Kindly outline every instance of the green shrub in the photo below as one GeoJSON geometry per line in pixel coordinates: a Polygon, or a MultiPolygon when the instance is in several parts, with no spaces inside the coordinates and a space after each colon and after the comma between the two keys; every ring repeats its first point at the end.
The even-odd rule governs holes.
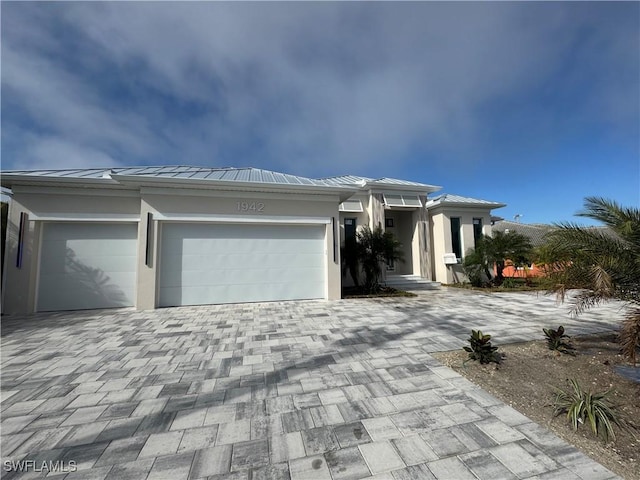
{"type": "Polygon", "coordinates": [[[561,326],[556,330],[543,328],[543,331],[547,340],[547,345],[550,350],[558,351],[566,354],[575,355],[575,348],[570,344],[564,341],[565,338],[571,338],[565,334],[565,330],[563,326],[561,326]]]}
{"type": "Polygon", "coordinates": [[[509,277],[506,277],[503,282],[501,286],[506,289],[510,289],[515,288],[520,286],[519,282],[513,278],[509,277]]]}
{"type": "Polygon", "coordinates": [[[611,390],[600,393],[593,394],[589,391],[584,392],[576,380],[571,379],[570,382],[572,387],[571,391],[565,391],[557,388],[554,404],[554,415],[557,416],[565,412],[574,429],[577,430],[579,424],[588,422],[594,434],[601,437],[605,442],[610,438],[615,440],[615,434],[613,430],[613,424],[620,425],[614,405],[608,400],[611,390]]]}
{"type": "Polygon", "coordinates": [[[477,360],[482,364],[488,364],[493,362],[499,364],[501,360],[501,354],[497,353],[498,347],[491,346],[491,335],[485,335],[479,330],[473,330],[468,341],[470,343],[470,347],[464,347],[464,350],[468,352],[470,360],[477,360]]]}

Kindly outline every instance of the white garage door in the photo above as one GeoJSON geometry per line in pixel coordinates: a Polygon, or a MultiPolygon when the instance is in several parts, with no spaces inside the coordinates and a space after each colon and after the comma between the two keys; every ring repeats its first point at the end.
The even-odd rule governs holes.
{"type": "Polygon", "coordinates": [[[217,224],[164,223],[162,229],[161,266],[159,301],[160,306],[167,306],[325,298],[326,280],[325,226],[217,224]]]}
{"type": "Polygon", "coordinates": [[[105,308],[128,306],[134,305],[135,295],[137,252],[137,224],[57,223],[44,223],[42,241],[38,291],[38,311],[47,311],[105,308]]]}

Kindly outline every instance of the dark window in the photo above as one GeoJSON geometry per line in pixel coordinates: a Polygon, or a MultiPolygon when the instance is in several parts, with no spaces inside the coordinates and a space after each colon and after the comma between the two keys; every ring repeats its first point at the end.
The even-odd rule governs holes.
{"type": "Polygon", "coordinates": [[[483,223],[482,225],[482,218],[473,218],[473,224],[474,244],[476,248],[477,246],[479,241],[482,237],[483,233],[482,232],[483,223]]]}
{"type": "Polygon", "coordinates": [[[453,217],[450,219],[451,229],[452,247],[455,254],[458,259],[462,258],[461,228],[461,219],[458,217],[453,217]]]}
{"type": "Polygon", "coordinates": [[[345,242],[354,242],[356,238],[356,218],[345,218],[344,222],[345,234],[345,242]]]}

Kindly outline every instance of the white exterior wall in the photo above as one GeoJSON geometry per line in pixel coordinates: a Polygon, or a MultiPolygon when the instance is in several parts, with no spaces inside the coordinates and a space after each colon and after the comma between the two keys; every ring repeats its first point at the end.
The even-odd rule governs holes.
{"type": "Polygon", "coordinates": [[[41,245],[41,227],[44,221],[60,221],[66,218],[75,221],[117,221],[114,217],[123,216],[130,222],[132,217],[139,221],[138,230],[136,300],[136,309],[152,309],[158,307],[159,241],[163,215],[182,216],[186,218],[214,216],[220,218],[258,223],[267,221],[275,223],[282,222],[304,223],[305,219],[324,223],[326,230],[327,299],[341,299],[339,227],[338,196],[334,194],[299,194],[247,191],[232,191],[161,188],[123,189],[14,186],[8,221],[3,296],[3,312],[9,314],[33,313],[36,309],[39,256],[41,245]],[[29,216],[24,242],[24,251],[21,269],[16,266],[20,212],[26,212],[29,216]],[[264,204],[261,212],[238,210],[238,202],[255,202],[264,204]],[[146,263],[147,237],[147,213],[153,213],[150,235],[150,262],[146,263]]]}
{"type": "Polygon", "coordinates": [[[13,197],[10,203],[7,231],[7,241],[5,253],[5,269],[3,295],[3,312],[9,314],[21,314],[34,312],[36,308],[38,271],[43,221],[58,221],[66,219],[76,221],[80,218],[85,222],[93,219],[113,217],[112,221],[116,221],[117,215],[129,218],[139,215],[140,201],[136,193],[126,190],[92,189],[73,189],[51,187],[41,188],[15,186],[13,190],[13,197]],[[29,216],[23,241],[23,252],[21,269],[17,267],[19,225],[21,212],[26,212],[29,216]]]}
{"type": "Polygon", "coordinates": [[[461,264],[455,265],[444,265],[444,253],[453,253],[450,218],[457,217],[461,218],[461,227],[462,259],[470,248],[474,248],[473,218],[481,218],[483,223],[483,234],[491,236],[491,217],[490,210],[484,208],[445,206],[430,209],[431,236],[433,253],[433,268],[434,280],[443,283],[455,283],[468,281],[463,272],[461,264]]]}

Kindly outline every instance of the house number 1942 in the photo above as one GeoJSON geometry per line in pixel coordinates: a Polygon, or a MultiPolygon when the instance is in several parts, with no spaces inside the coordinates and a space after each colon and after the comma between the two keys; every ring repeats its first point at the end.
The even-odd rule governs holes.
{"type": "Polygon", "coordinates": [[[237,201],[237,210],[241,212],[261,212],[265,209],[265,204],[261,202],[257,202],[251,201],[252,202],[242,201],[237,201]]]}

